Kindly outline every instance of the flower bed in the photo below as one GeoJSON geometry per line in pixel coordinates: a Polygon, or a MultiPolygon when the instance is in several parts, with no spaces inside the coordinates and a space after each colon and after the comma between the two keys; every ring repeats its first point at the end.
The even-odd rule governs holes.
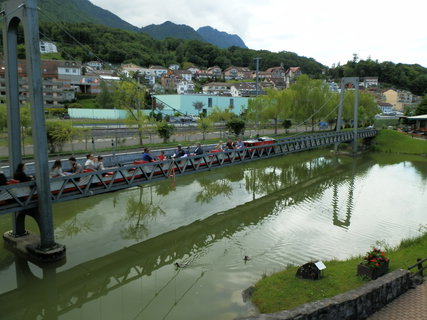
{"type": "Polygon", "coordinates": [[[374,248],[366,254],[362,262],[358,265],[357,274],[361,276],[367,277],[374,280],[388,272],[389,264],[389,260],[386,256],[385,252],[377,248],[374,248]]]}

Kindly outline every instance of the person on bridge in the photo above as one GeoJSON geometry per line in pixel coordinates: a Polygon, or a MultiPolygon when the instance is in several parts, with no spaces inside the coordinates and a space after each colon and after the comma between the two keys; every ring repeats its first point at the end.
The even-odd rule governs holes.
{"type": "Polygon", "coordinates": [[[101,170],[105,170],[105,168],[103,162],[103,158],[100,154],[97,158],[97,162],[95,164],[95,169],[101,171],[101,170]]]}
{"type": "Polygon", "coordinates": [[[24,170],[25,166],[25,164],[23,163],[19,163],[16,170],[13,178],[21,182],[25,182],[29,181],[34,180],[34,177],[27,175],[24,170]]]}
{"type": "Polygon", "coordinates": [[[149,150],[149,148],[144,148],[144,152],[142,156],[142,160],[148,162],[153,162],[154,160],[154,158],[150,155],[149,150]]]}
{"type": "Polygon", "coordinates": [[[69,158],[70,166],[71,164],[71,169],[68,171],[71,172],[73,174],[83,173],[83,168],[81,164],[79,164],[74,156],[72,156],[69,158]]]}
{"type": "Polygon", "coordinates": [[[84,169],[91,170],[93,170],[93,172],[96,168],[95,162],[95,158],[92,154],[88,154],[86,157],[87,159],[84,166],[84,169]]]}
{"type": "Polygon", "coordinates": [[[196,147],[193,153],[193,155],[200,155],[204,153],[204,151],[200,143],[198,142],[196,145],[196,147]]]}
{"type": "Polygon", "coordinates": [[[0,172],[0,186],[5,185],[7,185],[8,180],[4,173],[2,172],[0,172]]]}
{"type": "Polygon", "coordinates": [[[235,148],[235,144],[233,143],[231,139],[228,139],[228,140],[225,146],[225,149],[231,150],[235,148]]]}
{"type": "Polygon", "coordinates": [[[50,173],[50,177],[53,178],[59,177],[61,176],[65,176],[65,173],[63,173],[62,168],[62,164],[60,159],[56,159],[51,169],[50,173]]]}
{"type": "Polygon", "coordinates": [[[237,142],[235,143],[236,149],[240,149],[244,148],[244,143],[241,138],[238,138],[237,142]]]}
{"type": "Polygon", "coordinates": [[[176,152],[172,157],[174,158],[178,158],[185,157],[186,155],[185,151],[182,149],[182,145],[180,143],[177,147],[177,151],[176,152]]]}
{"type": "Polygon", "coordinates": [[[164,161],[166,158],[165,153],[164,151],[160,151],[160,153],[157,158],[159,161],[164,161]]]}

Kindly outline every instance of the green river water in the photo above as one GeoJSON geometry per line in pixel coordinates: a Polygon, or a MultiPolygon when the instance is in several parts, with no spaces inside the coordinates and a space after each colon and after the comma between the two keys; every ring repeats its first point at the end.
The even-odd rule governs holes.
{"type": "MultiPolygon", "coordinates": [[[[283,269],[290,264],[301,264],[313,260],[343,259],[366,252],[377,241],[384,241],[389,245],[397,245],[401,239],[419,235],[420,225],[427,225],[427,159],[369,153],[356,159],[346,157],[335,158],[327,151],[312,151],[219,169],[208,172],[178,177],[175,182],[171,180],[117,192],[54,205],[54,218],[56,241],[67,246],[67,260],[65,265],[43,269],[16,256],[4,248],[0,247],[0,319],[68,319],[115,320],[119,319],[228,320],[257,313],[256,309],[242,297],[242,292],[263,276],[283,269]],[[185,268],[175,269],[174,262],[186,264],[185,268]],[[252,258],[246,262],[242,259],[246,254],[252,258]]],[[[6,232],[11,227],[11,216],[0,216],[0,233],[6,232]]],[[[29,230],[38,231],[30,219],[27,224],[29,230]]]]}

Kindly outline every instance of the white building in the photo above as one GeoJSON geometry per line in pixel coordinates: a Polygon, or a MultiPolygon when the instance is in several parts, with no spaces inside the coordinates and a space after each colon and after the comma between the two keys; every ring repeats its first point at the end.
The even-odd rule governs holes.
{"type": "Polygon", "coordinates": [[[184,94],[193,93],[194,91],[194,85],[191,81],[181,80],[177,85],[177,93],[180,94],[184,94]]]}
{"type": "Polygon", "coordinates": [[[47,41],[40,40],[40,51],[42,54],[51,53],[56,53],[58,52],[57,47],[54,43],[50,42],[45,42],[47,41]]]}

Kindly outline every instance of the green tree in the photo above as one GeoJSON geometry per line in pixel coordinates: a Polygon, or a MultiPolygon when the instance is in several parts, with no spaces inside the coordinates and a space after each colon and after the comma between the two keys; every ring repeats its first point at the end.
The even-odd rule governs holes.
{"type": "Polygon", "coordinates": [[[72,126],[72,124],[68,122],[58,121],[47,121],[46,124],[47,138],[49,150],[50,153],[54,153],[57,151],[62,151],[63,145],[68,141],[70,141],[71,137],[75,137],[78,133],[78,129],[72,126]]]}
{"type": "Polygon", "coordinates": [[[237,118],[233,118],[226,123],[226,126],[230,133],[236,134],[234,135],[237,136],[243,133],[245,128],[245,124],[244,120],[237,118]]]}
{"type": "Polygon", "coordinates": [[[163,121],[157,123],[157,129],[158,135],[162,138],[164,143],[168,142],[168,141],[175,131],[175,127],[173,125],[169,125],[167,122],[163,121]]]}
{"type": "Polygon", "coordinates": [[[113,95],[110,89],[105,81],[101,81],[100,86],[100,93],[97,95],[96,100],[98,106],[103,109],[111,109],[114,105],[113,95]]]}
{"type": "Polygon", "coordinates": [[[206,137],[206,133],[212,130],[213,126],[213,123],[211,119],[209,118],[199,118],[201,119],[197,120],[197,124],[198,128],[202,130],[203,139],[204,141],[206,137]]]}
{"type": "Polygon", "coordinates": [[[23,151],[24,156],[25,154],[25,139],[27,136],[31,136],[32,132],[31,131],[31,112],[30,107],[27,103],[27,105],[20,107],[20,112],[21,132],[22,145],[23,151]]]}
{"type": "Polygon", "coordinates": [[[337,95],[330,92],[328,86],[323,81],[310,79],[307,75],[301,75],[294,84],[290,88],[293,92],[293,96],[292,103],[294,120],[305,123],[307,120],[311,125],[312,131],[314,131],[315,125],[322,119],[330,113],[336,105],[337,95]]]}
{"type": "Polygon", "coordinates": [[[200,114],[200,113],[204,106],[203,102],[199,101],[195,101],[194,103],[193,101],[193,106],[199,114],[200,114]]]}
{"type": "Polygon", "coordinates": [[[146,89],[134,80],[130,79],[126,79],[122,81],[121,80],[118,86],[114,93],[114,103],[117,108],[124,109],[128,110],[129,114],[129,118],[133,120],[129,122],[132,126],[136,124],[138,128],[139,144],[142,145],[143,143],[143,131],[142,129],[146,119],[145,118],[142,110],[144,105],[146,93],[146,89]]]}
{"type": "Polygon", "coordinates": [[[415,115],[426,115],[427,113],[427,95],[425,95],[422,99],[420,103],[417,106],[415,110],[415,115]]]}
{"type": "Polygon", "coordinates": [[[283,119],[282,125],[286,132],[287,133],[288,133],[288,129],[291,128],[292,124],[292,121],[288,119],[284,120],[283,119]]]}
{"type": "Polygon", "coordinates": [[[7,109],[6,105],[0,105],[0,132],[3,132],[7,127],[7,109]]]}

